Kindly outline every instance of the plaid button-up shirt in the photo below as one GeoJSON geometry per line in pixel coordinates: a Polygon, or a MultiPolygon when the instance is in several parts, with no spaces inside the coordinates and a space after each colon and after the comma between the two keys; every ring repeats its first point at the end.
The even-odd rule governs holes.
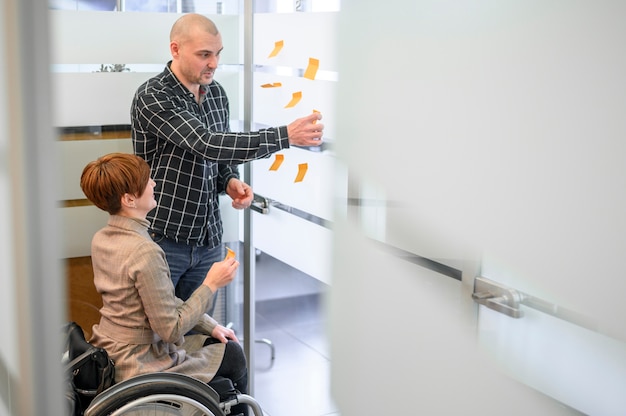
{"type": "Polygon", "coordinates": [[[248,161],[265,157],[289,146],[286,126],[245,133],[232,133],[229,128],[229,103],[224,88],[215,81],[201,88],[203,98],[198,105],[193,94],[180,83],[170,69],[170,61],[162,73],[152,78],[139,87],[133,99],[131,110],[131,130],[134,152],[147,161],[151,168],[151,174],[156,183],[155,196],[158,206],[147,215],[154,231],[176,241],[192,245],[204,245],[212,248],[221,244],[222,224],[219,209],[219,194],[224,192],[229,179],[239,177],[237,165],[248,161]]]}

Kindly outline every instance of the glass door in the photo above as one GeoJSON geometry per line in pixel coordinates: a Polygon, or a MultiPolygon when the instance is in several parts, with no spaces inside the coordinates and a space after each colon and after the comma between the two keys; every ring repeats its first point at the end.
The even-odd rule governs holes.
{"type": "Polygon", "coordinates": [[[251,163],[252,185],[257,198],[256,209],[252,213],[252,244],[255,250],[255,332],[255,372],[254,394],[269,414],[276,416],[293,414],[310,415],[335,414],[336,408],[330,394],[330,354],[327,334],[326,299],[331,286],[332,232],[334,217],[333,201],[337,194],[346,199],[346,175],[338,177],[333,148],[337,140],[334,102],[338,79],[335,45],[338,5],[319,4],[324,2],[259,2],[255,3],[254,26],[254,68],[251,95],[253,99],[252,116],[254,130],[269,126],[286,125],[315,111],[322,113],[325,130],[323,146],[311,148],[291,148],[273,155],[269,158],[251,163]]]}
{"type": "Polygon", "coordinates": [[[341,414],[623,414],[626,410],[622,389],[626,382],[626,336],[622,256],[625,247],[626,126],[623,121],[626,55],[621,43],[626,33],[619,20],[626,8],[619,2],[554,2],[397,2],[387,7],[372,1],[345,4],[339,21],[340,72],[351,76],[338,86],[338,130],[344,133],[337,155],[363,187],[374,190],[381,216],[372,216],[364,198],[345,220],[335,222],[335,260],[330,306],[333,389],[341,414]],[[432,267],[434,263],[458,270],[459,280],[432,267]]]}

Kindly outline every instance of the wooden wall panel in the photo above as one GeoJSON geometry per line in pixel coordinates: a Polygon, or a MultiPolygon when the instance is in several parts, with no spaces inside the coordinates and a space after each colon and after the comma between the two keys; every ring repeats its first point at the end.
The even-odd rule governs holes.
{"type": "Polygon", "coordinates": [[[77,322],[82,327],[88,340],[89,336],[90,338],[92,325],[99,322],[100,316],[99,310],[102,306],[102,300],[93,283],[93,270],[90,256],[66,259],[66,270],[68,285],[67,300],[68,298],[68,320],[77,322]]]}

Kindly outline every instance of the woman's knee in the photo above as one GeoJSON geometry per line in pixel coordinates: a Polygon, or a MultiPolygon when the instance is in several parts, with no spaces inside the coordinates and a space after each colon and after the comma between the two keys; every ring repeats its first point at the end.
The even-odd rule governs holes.
{"type": "Polygon", "coordinates": [[[219,375],[230,378],[232,380],[238,379],[247,373],[247,363],[245,355],[242,348],[237,342],[229,341],[225,346],[225,350],[221,365],[217,373],[219,375]]]}
{"type": "Polygon", "coordinates": [[[247,370],[247,362],[244,351],[239,343],[233,341],[229,341],[226,345],[226,349],[225,358],[227,353],[234,369],[235,368],[247,370]]]}

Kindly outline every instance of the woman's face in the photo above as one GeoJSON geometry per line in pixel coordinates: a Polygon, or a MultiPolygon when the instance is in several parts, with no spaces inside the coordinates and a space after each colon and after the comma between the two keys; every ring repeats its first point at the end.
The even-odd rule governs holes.
{"type": "Polygon", "coordinates": [[[139,212],[143,212],[145,215],[150,211],[156,207],[157,203],[154,197],[154,187],[156,186],[156,182],[150,178],[143,193],[140,197],[136,199],[136,207],[139,212]]]}

